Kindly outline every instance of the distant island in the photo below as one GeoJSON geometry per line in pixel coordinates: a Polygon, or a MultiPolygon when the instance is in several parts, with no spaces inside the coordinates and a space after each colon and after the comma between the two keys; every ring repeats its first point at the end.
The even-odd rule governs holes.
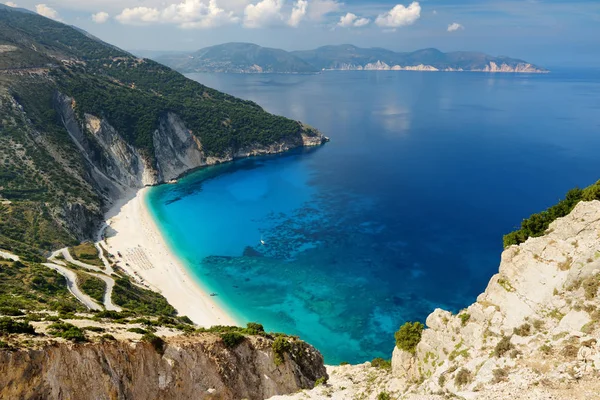
{"type": "Polygon", "coordinates": [[[396,52],[381,48],[360,48],[349,44],[341,45],[325,46],[312,50],[290,52],[280,49],[268,48],[249,43],[226,43],[205,48],[195,52],[163,55],[156,58],[157,61],[183,73],[201,72],[248,73],[314,73],[327,70],[405,70],[428,71],[466,71],[520,73],[545,73],[550,71],[526,61],[502,56],[492,56],[478,52],[466,52],[462,51],[445,53],[433,48],[419,50],[412,52],[396,52]]]}

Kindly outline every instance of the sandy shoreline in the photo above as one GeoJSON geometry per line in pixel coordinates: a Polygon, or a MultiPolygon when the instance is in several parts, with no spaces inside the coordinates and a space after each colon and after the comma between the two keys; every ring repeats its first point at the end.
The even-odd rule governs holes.
{"type": "Polygon", "coordinates": [[[132,192],[114,206],[107,214],[106,246],[109,252],[116,256],[120,253],[122,257],[117,257],[118,265],[141,282],[159,292],[176,308],[180,315],[186,315],[199,325],[207,327],[214,325],[236,325],[235,321],[217,305],[209,295],[205,293],[186,271],[184,266],[172,253],[162,236],[147,208],[145,197],[149,188],[144,188],[136,192],[132,192]]]}

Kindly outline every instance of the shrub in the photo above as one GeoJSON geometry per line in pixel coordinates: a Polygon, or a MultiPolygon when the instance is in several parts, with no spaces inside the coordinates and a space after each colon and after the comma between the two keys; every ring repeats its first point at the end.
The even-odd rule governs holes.
{"type": "Polygon", "coordinates": [[[508,377],[508,370],[505,368],[498,368],[493,370],[494,382],[494,383],[498,383],[504,381],[506,381],[508,377]]]}
{"type": "Polygon", "coordinates": [[[507,352],[513,348],[513,346],[510,340],[511,338],[507,336],[503,336],[502,338],[497,344],[494,349],[494,355],[497,357],[501,357],[507,352]]]}
{"type": "Polygon", "coordinates": [[[591,300],[595,298],[597,293],[600,286],[600,277],[596,276],[592,276],[584,280],[582,283],[585,293],[585,297],[587,300],[591,300]]]}
{"type": "Polygon", "coordinates": [[[263,325],[258,323],[252,322],[248,322],[247,325],[246,332],[249,334],[253,335],[257,335],[261,334],[265,332],[264,329],[263,325]]]}
{"type": "Polygon", "coordinates": [[[537,319],[533,321],[533,326],[537,331],[541,331],[545,326],[545,324],[543,320],[541,320],[537,319]]]}
{"type": "Polygon", "coordinates": [[[325,385],[327,382],[327,378],[325,377],[320,377],[322,378],[318,378],[315,382],[315,386],[314,384],[315,387],[322,385],[325,385]]]}
{"type": "Polygon", "coordinates": [[[459,315],[459,317],[461,320],[461,322],[462,326],[465,326],[469,320],[470,318],[470,314],[467,313],[463,313],[459,315]]]}
{"type": "Polygon", "coordinates": [[[568,359],[573,359],[577,358],[578,351],[578,347],[572,344],[567,344],[569,345],[564,346],[561,352],[562,356],[568,359]]]}
{"type": "Polygon", "coordinates": [[[130,332],[144,335],[144,334],[148,333],[148,331],[144,329],[138,327],[135,327],[127,329],[128,332],[130,332]]]}
{"type": "Polygon", "coordinates": [[[377,400],[391,400],[391,397],[389,393],[384,391],[385,392],[380,392],[377,397],[377,400]]]}
{"type": "Polygon", "coordinates": [[[113,335],[109,334],[104,334],[100,337],[102,341],[115,341],[116,339],[113,335]]]}
{"type": "Polygon", "coordinates": [[[100,333],[105,331],[105,329],[101,327],[93,326],[89,326],[82,328],[87,331],[100,333]]]}
{"type": "Polygon", "coordinates": [[[458,371],[458,372],[455,377],[455,384],[457,387],[461,387],[466,385],[470,383],[472,379],[472,372],[467,369],[463,368],[458,371]]]}
{"type": "Polygon", "coordinates": [[[25,313],[19,309],[15,307],[0,307],[0,315],[11,316],[20,316],[25,315],[25,313]]]}
{"type": "Polygon", "coordinates": [[[284,354],[291,349],[291,345],[289,341],[285,337],[279,336],[273,342],[272,347],[274,354],[274,361],[277,366],[284,362],[284,354]]]}
{"type": "Polygon", "coordinates": [[[441,388],[442,387],[445,385],[446,380],[446,376],[444,375],[440,375],[438,379],[438,384],[441,388]]]}
{"type": "Polygon", "coordinates": [[[371,366],[377,368],[388,370],[391,370],[391,360],[386,360],[382,358],[374,358],[371,362],[371,366]]]}
{"type": "Polygon", "coordinates": [[[14,319],[7,317],[3,317],[5,318],[0,318],[0,335],[11,334],[13,333],[18,334],[30,334],[35,335],[35,330],[33,326],[26,322],[22,322],[13,320],[14,319]]]}
{"type": "Polygon", "coordinates": [[[59,337],[75,342],[83,342],[88,341],[82,329],[73,325],[69,323],[61,322],[57,322],[52,324],[48,327],[49,333],[54,336],[59,337]]]}
{"type": "Polygon", "coordinates": [[[548,344],[543,344],[545,345],[540,346],[540,352],[546,355],[552,354],[551,353],[553,349],[553,347],[552,346],[548,344]]]}
{"type": "Polygon", "coordinates": [[[340,364],[340,366],[349,365],[349,362],[343,361],[341,362],[340,362],[339,366],[340,364]]]}
{"type": "Polygon", "coordinates": [[[227,332],[222,334],[221,335],[221,339],[222,339],[225,346],[232,349],[236,347],[242,342],[245,340],[245,336],[237,332],[227,332]]]}
{"type": "Polygon", "coordinates": [[[163,355],[165,350],[165,344],[164,340],[160,337],[157,336],[152,333],[147,333],[142,336],[141,340],[150,343],[154,348],[160,355],[163,355]]]}
{"type": "Polygon", "coordinates": [[[520,326],[516,328],[513,329],[513,333],[516,335],[521,336],[527,336],[531,335],[532,331],[532,327],[529,323],[525,323],[520,326]]]}
{"type": "Polygon", "coordinates": [[[400,349],[414,354],[417,346],[421,340],[422,332],[424,329],[424,325],[419,322],[410,323],[412,322],[406,322],[394,335],[396,342],[396,346],[400,349]]]}

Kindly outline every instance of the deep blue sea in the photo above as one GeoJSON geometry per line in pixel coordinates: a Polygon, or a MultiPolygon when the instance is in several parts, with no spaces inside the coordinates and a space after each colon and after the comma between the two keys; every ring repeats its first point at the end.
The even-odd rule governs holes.
{"type": "Polygon", "coordinates": [[[521,75],[473,73],[436,73],[401,71],[329,72],[316,75],[265,75],[193,74],[188,76],[213,88],[256,102],[269,111],[312,124],[331,138],[331,142],[318,149],[239,161],[196,171],[175,184],[154,187],[147,200],[167,240],[207,291],[218,293],[217,301],[242,323],[258,320],[269,330],[295,334],[319,348],[328,363],[361,362],[377,357],[390,358],[394,343],[393,334],[404,321],[423,320],[438,306],[455,312],[473,302],[499,267],[503,235],[519,225],[521,219],[552,205],[572,187],[587,185],[600,178],[600,70],[558,70],[546,75],[521,75]]]}

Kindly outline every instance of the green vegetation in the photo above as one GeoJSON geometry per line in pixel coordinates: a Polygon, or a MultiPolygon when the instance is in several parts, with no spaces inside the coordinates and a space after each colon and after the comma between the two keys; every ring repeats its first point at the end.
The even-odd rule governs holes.
{"type": "Polygon", "coordinates": [[[142,336],[141,340],[150,343],[159,354],[162,355],[164,354],[166,344],[163,339],[157,336],[152,333],[147,333],[142,336]]]}
{"type": "Polygon", "coordinates": [[[525,323],[520,326],[513,329],[513,333],[518,336],[530,336],[532,333],[532,327],[529,323],[525,323]]]}
{"type": "Polygon", "coordinates": [[[76,272],[78,284],[81,290],[102,305],[104,298],[104,294],[106,290],[106,283],[101,279],[84,272],[78,271],[76,272]]]}
{"type": "Polygon", "coordinates": [[[462,313],[458,315],[461,321],[462,326],[465,326],[469,320],[470,318],[470,314],[466,313],[462,313]]]}
{"type": "Polygon", "coordinates": [[[131,328],[127,329],[128,332],[130,332],[144,335],[144,334],[148,333],[148,331],[144,329],[136,327],[131,328]]]}
{"type": "Polygon", "coordinates": [[[565,199],[561,200],[555,205],[540,213],[534,214],[522,221],[520,229],[512,232],[504,236],[504,247],[507,247],[525,242],[530,237],[536,237],[544,235],[550,224],[558,218],[568,215],[580,201],[585,201],[600,200],[600,180],[594,184],[582,190],[578,188],[573,189],[568,192],[565,199]]]}
{"type": "Polygon", "coordinates": [[[377,400],[391,400],[391,395],[387,392],[383,391],[385,392],[380,392],[377,397],[377,400]]]}
{"type": "Polygon", "coordinates": [[[115,284],[112,299],[114,303],[137,314],[148,316],[176,316],[176,311],[161,294],[153,291],[141,288],[131,283],[128,277],[124,276],[115,279],[115,284]]]}
{"type": "Polygon", "coordinates": [[[77,246],[69,248],[69,252],[73,258],[79,261],[92,265],[100,267],[104,267],[103,261],[99,258],[98,251],[92,242],[85,242],[77,246]]]}
{"type": "Polygon", "coordinates": [[[277,366],[283,363],[285,359],[284,357],[285,353],[291,349],[291,345],[287,338],[282,336],[278,336],[273,342],[272,347],[274,354],[274,361],[277,366]]]}
{"type": "Polygon", "coordinates": [[[466,385],[470,383],[472,381],[473,377],[472,372],[465,368],[461,368],[457,373],[455,377],[455,384],[457,387],[461,387],[466,385]]]}
{"type": "Polygon", "coordinates": [[[387,370],[391,370],[392,365],[391,364],[391,360],[386,360],[382,358],[374,358],[371,362],[371,367],[387,370]]]}
{"type": "Polygon", "coordinates": [[[232,349],[236,347],[240,344],[245,340],[245,336],[237,332],[227,332],[220,335],[222,340],[226,347],[232,349]]]}
{"type": "Polygon", "coordinates": [[[421,339],[422,333],[424,329],[424,325],[419,322],[410,323],[412,322],[406,322],[395,334],[396,346],[400,349],[414,354],[416,350],[416,347],[419,343],[421,339]]]}
{"type": "Polygon", "coordinates": [[[507,380],[508,378],[509,372],[507,368],[506,367],[504,368],[497,368],[492,371],[494,377],[493,382],[495,383],[499,383],[507,380]]]}
{"type": "Polygon", "coordinates": [[[85,311],[87,309],[73,297],[68,290],[65,279],[58,273],[42,265],[31,262],[11,262],[1,261],[0,266],[0,308],[4,310],[21,310],[25,312],[49,310],[63,312],[85,311]]]}
{"type": "Polygon", "coordinates": [[[599,274],[594,276],[591,276],[584,280],[583,280],[581,284],[584,289],[585,297],[587,300],[591,300],[595,298],[597,294],[600,287],[600,278],[599,274]]]}
{"type": "Polygon", "coordinates": [[[507,336],[503,336],[499,342],[497,344],[494,349],[494,354],[497,358],[501,357],[510,350],[514,348],[510,340],[511,338],[507,336]]]}
{"type": "Polygon", "coordinates": [[[48,327],[48,331],[51,335],[64,338],[64,339],[76,342],[83,342],[88,341],[86,337],[83,330],[69,323],[61,322],[55,322],[48,327]]]}
{"type": "Polygon", "coordinates": [[[7,317],[2,317],[4,318],[0,318],[0,335],[13,334],[32,334],[32,335],[36,333],[34,328],[29,323],[17,321],[11,318],[7,317]]]}
{"type": "Polygon", "coordinates": [[[315,387],[320,386],[326,385],[327,383],[327,378],[323,377],[319,377],[315,382],[315,387]]]}

